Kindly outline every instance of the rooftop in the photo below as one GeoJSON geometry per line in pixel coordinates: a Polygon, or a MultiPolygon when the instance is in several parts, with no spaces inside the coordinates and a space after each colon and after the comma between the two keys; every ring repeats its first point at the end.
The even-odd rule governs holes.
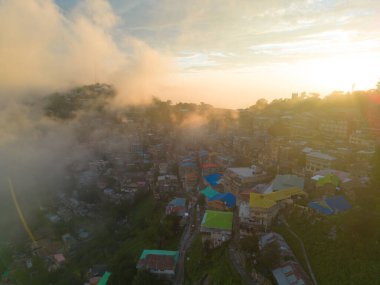
{"type": "Polygon", "coordinates": [[[308,206],[313,209],[323,214],[328,215],[332,215],[339,212],[346,211],[352,208],[351,204],[346,200],[344,196],[339,195],[337,196],[332,196],[327,198],[323,200],[315,201],[309,203],[308,206]]]}
{"type": "Polygon", "coordinates": [[[207,228],[226,230],[232,230],[233,214],[232,212],[228,212],[216,211],[206,210],[206,211],[202,220],[202,227],[207,228]]]}
{"type": "Polygon", "coordinates": [[[173,200],[169,202],[169,205],[176,206],[185,206],[186,202],[186,199],[184,198],[177,198],[173,199],[173,200]]]}
{"type": "Polygon", "coordinates": [[[324,153],[313,151],[313,152],[308,153],[307,156],[310,157],[322,159],[332,161],[336,160],[336,158],[324,153]]]}
{"type": "Polygon", "coordinates": [[[303,270],[299,264],[293,261],[289,261],[285,263],[280,267],[272,271],[272,272],[277,282],[277,284],[284,285],[307,285],[312,284],[308,277],[303,271],[303,270]]]}
{"type": "Polygon", "coordinates": [[[248,167],[240,167],[236,168],[229,168],[227,169],[239,176],[246,178],[253,177],[255,175],[256,175],[255,169],[248,167]]]}
{"type": "Polygon", "coordinates": [[[206,187],[206,188],[200,191],[201,193],[209,199],[215,196],[216,195],[221,194],[210,187],[206,187]]]}
{"type": "Polygon", "coordinates": [[[231,193],[227,192],[228,193],[224,193],[218,194],[210,198],[209,197],[209,202],[214,201],[220,201],[224,202],[227,207],[231,208],[235,206],[236,204],[236,196],[231,193]]]}
{"type": "Polygon", "coordinates": [[[275,205],[279,201],[290,198],[295,195],[306,195],[306,193],[302,190],[298,188],[290,188],[288,189],[282,190],[266,194],[250,193],[250,207],[255,208],[257,207],[262,208],[269,208],[275,205]]]}
{"type": "Polygon", "coordinates": [[[273,191],[281,190],[295,187],[301,189],[305,188],[304,187],[304,178],[296,175],[277,175],[274,180],[272,185],[273,191]]]}
{"type": "Polygon", "coordinates": [[[155,270],[174,270],[177,262],[178,261],[179,253],[178,251],[156,250],[144,250],[141,255],[138,262],[137,267],[138,268],[147,268],[155,270]]]}
{"type": "Polygon", "coordinates": [[[204,178],[211,186],[215,186],[219,184],[220,184],[220,180],[222,176],[223,175],[218,173],[214,173],[206,176],[204,176],[204,178]]]}

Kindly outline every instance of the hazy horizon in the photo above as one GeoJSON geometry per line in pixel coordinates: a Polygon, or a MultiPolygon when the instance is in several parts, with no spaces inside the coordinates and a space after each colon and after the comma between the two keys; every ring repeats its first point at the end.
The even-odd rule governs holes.
{"type": "Polygon", "coordinates": [[[163,1],[157,2],[147,1],[32,1],[0,1],[1,13],[0,52],[2,56],[1,93],[16,94],[32,90],[44,90],[51,91],[77,85],[104,82],[114,84],[118,90],[120,103],[140,103],[149,101],[153,95],[165,100],[208,103],[217,107],[242,108],[252,105],[260,98],[272,99],[291,96],[292,92],[316,92],[324,96],[335,90],[347,91],[374,88],[380,75],[377,67],[380,63],[380,31],[377,25],[376,15],[380,12],[380,1],[269,1],[257,3],[250,1],[163,1]]]}

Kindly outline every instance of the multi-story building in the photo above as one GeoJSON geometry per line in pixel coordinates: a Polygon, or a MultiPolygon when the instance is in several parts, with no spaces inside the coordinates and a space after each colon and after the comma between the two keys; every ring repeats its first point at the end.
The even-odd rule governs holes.
{"type": "Polygon", "coordinates": [[[285,207],[285,206],[293,203],[293,198],[307,195],[304,191],[298,188],[290,188],[288,189],[282,190],[266,194],[250,193],[250,198],[249,205],[247,202],[243,202],[240,204],[239,213],[240,222],[243,227],[247,229],[258,228],[262,228],[266,229],[271,225],[279,210],[285,207]]]}
{"type": "Polygon", "coordinates": [[[323,135],[327,137],[334,137],[344,139],[348,137],[349,133],[349,125],[348,121],[344,120],[325,119],[320,122],[319,129],[322,134],[323,135]]]}
{"type": "Polygon", "coordinates": [[[208,243],[211,248],[219,246],[223,243],[231,238],[232,230],[233,216],[233,212],[226,212],[218,211],[206,210],[202,220],[201,227],[202,243],[208,243]]]}
{"type": "Polygon", "coordinates": [[[349,139],[349,143],[354,146],[366,149],[374,150],[375,149],[376,141],[373,136],[370,135],[370,132],[362,130],[358,130],[351,134],[351,135],[349,139]]]}
{"type": "Polygon", "coordinates": [[[336,158],[331,156],[327,154],[316,151],[313,151],[306,154],[306,166],[305,170],[308,171],[313,172],[325,169],[332,169],[334,165],[333,165],[336,158]]]}
{"type": "Polygon", "coordinates": [[[231,192],[236,195],[240,192],[250,188],[255,185],[267,179],[268,175],[264,172],[262,172],[259,168],[255,166],[249,167],[228,168],[224,174],[223,178],[223,182],[226,192],[231,192]]]}
{"type": "Polygon", "coordinates": [[[176,266],[179,258],[179,251],[155,250],[144,250],[141,255],[137,264],[136,269],[147,270],[151,273],[160,275],[165,276],[169,278],[174,278],[176,266]]]}

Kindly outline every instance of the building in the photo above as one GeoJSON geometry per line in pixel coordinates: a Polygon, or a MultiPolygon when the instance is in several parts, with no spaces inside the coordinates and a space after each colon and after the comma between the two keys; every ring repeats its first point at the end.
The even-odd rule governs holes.
{"type": "Polygon", "coordinates": [[[325,169],[332,169],[334,165],[333,165],[336,160],[336,158],[331,156],[327,154],[316,151],[312,151],[306,154],[306,165],[305,170],[308,171],[313,172],[325,169]]]}
{"type": "Polygon", "coordinates": [[[242,227],[247,228],[245,229],[262,228],[266,229],[271,225],[279,210],[293,203],[293,198],[307,195],[304,191],[298,188],[290,188],[266,194],[250,193],[250,199],[249,204],[243,201],[240,205],[239,216],[242,227]]]}
{"type": "Polygon", "coordinates": [[[300,264],[294,261],[288,261],[283,263],[281,263],[283,264],[279,267],[273,270],[272,273],[278,285],[311,285],[313,284],[300,265],[300,264]]]}
{"type": "Polygon", "coordinates": [[[322,135],[326,137],[333,137],[337,138],[344,139],[348,137],[350,127],[349,124],[346,120],[339,120],[327,119],[321,121],[319,127],[319,129],[322,135]]]}
{"type": "Polygon", "coordinates": [[[222,193],[215,195],[212,197],[208,199],[208,203],[207,204],[208,208],[218,210],[232,210],[236,205],[236,196],[231,193],[227,192],[228,193],[222,193]]]}
{"type": "Polygon", "coordinates": [[[156,188],[154,192],[154,195],[156,199],[164,197],[168,192],[174,192],[178,190],[179,188],[179,182],[177,176],[173,175],[163,175],[157,177],[156,188]]]}
{"type": "Polygon", "coordinates": [[[272,182],[269,186],[263,193],[266,194],[286,189],[293,188],[298,188],[302,190],[304,189],[304,177],[300,177],[296,175],[276,175],[275,179],[272,182]]]}
{"type": "Polygon", "coordinates": [[[224,190],[230,192],[236,195],[240,192],[250,188],[255,185],[267,179],[267,174],[259,170],[256,166],[251,166],[253,167],[248,167],[228,168],[224,174],[223,178],[224,190]]]}
{"type": "Polygon", "coordinates": [[[210,186],[212,187],[216,187],[221,184],[222,174],[218,173],[213,173],[203,177],[204,182],[210,186]]]}
{"type": "Polygon", "coordinates": [[[357,130],[353,133],[352,133],[349,139],[349,143],[359,148],[361,148],[369,150],[374,150],[376,145],[376,141],[369,131],[359,130],[357,130]]]}
{"type": "Polygon", "coordinates": [[[147,270],[152,273],[161,275],[166,276],[172,279],[175,275],[176,266],[179,258],[179,251],[153,250],[144,250],[141,255],[138,261],[136,268],[139,269],[143,269],[147,270]]]}
{"type": "Polygon", "coordinates": [[[208,243],[211,248],[219,246],[224,242],[230,239],[232,233],[233,213],[231,212],[214,211],[210,210],[206,210],[201,223],[201,227],[200,231],[202,236],[202,241],[204,244],[208,243]]]}
{"type": "Polygon", "coordinates": [[[182,217],[185,215],[186,211],[186,199],[184,198],[176,198],[169,202],[169,203],[166,207],[166,212],[165,210],[166,215],[171,215],[171,214],[182,217]]]}
{"type": "Polygon", "coordinates": [[[221,167],[218,165],[214,163],[206,163],[202,164],[202,176],[206,176],[214,173],[218,173],[222,171],[221,167]]]}
{"type": "Polygon", "coordinates": [[[226,155],[221,154],[217,154],[215,157],[215,162],[223,168],[225,168],[224,169],[232,166],[234,162],[234,158],[231,157],[226,155]]]}
{"type": "Polygon", "coordinates": [[[334,196],[328,197],[322,200],[314,201],[309,203],[308,206],[318,212],[325,215],[331,215],[350,210],[352,207],[349,203],[345,198],[344,196],[338,195],[339,196],[334,196]]]}

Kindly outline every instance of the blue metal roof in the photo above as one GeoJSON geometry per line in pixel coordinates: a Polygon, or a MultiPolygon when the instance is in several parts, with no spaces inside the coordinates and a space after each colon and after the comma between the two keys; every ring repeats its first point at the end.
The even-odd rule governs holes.
{"type": "Polygon", "coordinates": [[[226,205],[227,207],[231,208],[235,206],[236,204],[236,196],[229,192],[225,193],[218,194],[208,199],[209,202],[218,200],[223,201],[226,205]]]}
{"type": "Polygon", "coordinates": [[[352,208],[352,207],[349,203],[344,196],[338,195],[340,196],[335,196],[329,197],[325,199],[326,203],[328,206],[336,211],[346,211],[352,208]]]}
{"type": "Polygon", "coordinates": [[[219,182],[222,176],[222,174],[218,173],[215,173],[205,176],[204,177],[207,182],[212,186],[215,186],[220,184],[220,182],[219,182]]]}
{"type": "Polygon", "coordinates": [[[334,212],[331,208],[325,205],[323,205],[320,203],[316,201],[312,202],[309,202],[308,205],[311,208],[325,215],[332,215],[334,212]]]}
{"type": "Polygon", "coordinates": [[[184,162],[179,166],[184,167],[196,167],[196,164],[193,162],[184,162]]]}
{"type": "Polygon", "coordinates": [[[321,213],[326,215],[330,215],[334,214],[338,212],[345,211],[351,209],[352,207],[349,203],[344,196],[338,195],[340,196],[334,196],[326,198],[325,200],[311,202],[307,205],[311,208],[321,213]]]}
{"type": "Polygon", "coordinates": [[[185,206],[186,202],[186,199],[184,198],[177,198],[173,199],[172,201],[170,201],[169,205],[178,206],[185,206]]]}

